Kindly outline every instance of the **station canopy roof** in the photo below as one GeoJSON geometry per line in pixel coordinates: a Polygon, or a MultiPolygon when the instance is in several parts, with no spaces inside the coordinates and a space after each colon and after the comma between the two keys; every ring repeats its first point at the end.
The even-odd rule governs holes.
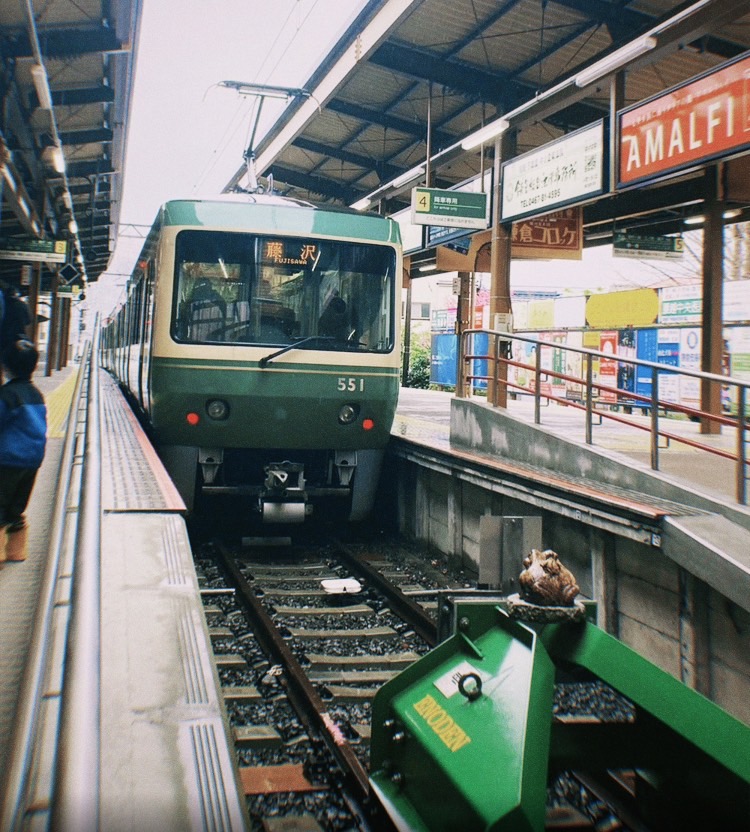
{"type": "MultiPolygon", "coordinates": [[[[3,108],[0,117],[0,164],[2,168],[2,215],[0,219],[0,249],[10,243],[10,250],[27,245],[30,240],[67,241],[69,263],[90,282],[97,280],[108,264],[117,232],[127,127],[132,85],[133,53],[140,17],[140,0],[3,0],[0,4],[0,75],[3,91],[3,108]]],[[[17,284],[20,263],[0,258],[0,278],[17,284]]],[[[44,262],[43,278],[58,266],[44,262]]]]}
{"type": "MultiPolygon", "coordinates": [[[[640,102],[737,57],[750,48],[750,1],[712,0],[680,4],[664,0],[625,2],[601,0],[371,0],[301,91],[292,95],[284,112],[254,150],[259,181],[272,175],[274,189],[293,196],[340,205],[367,204],[390,215],[407,205],[412,186],[425,183],[423,167],[429,155],[432,187],[447,188],[470,179],[492,164],[492,142],[467,152],[460,144],[466,137],[506,113],[515,139],[515,155],[537,148],[610,114],[610,81],[618,74],[622,107],[640,102]],[[647,35],[649,48],[591,82],[581,83],[583,70],[647,35]],[[417,178],[404,176],[416,168],[417,178]]],[[[588,241],[604,237],[614,218],[630,217],[662,234],[681,230],[684,217],[700,212],[703,188],[699,169],[649,188],[620,193],[585,206],[584,227],[588,241]]],[[[248,184],[244,167],[227,184],[227,189],[248,184]]]]}

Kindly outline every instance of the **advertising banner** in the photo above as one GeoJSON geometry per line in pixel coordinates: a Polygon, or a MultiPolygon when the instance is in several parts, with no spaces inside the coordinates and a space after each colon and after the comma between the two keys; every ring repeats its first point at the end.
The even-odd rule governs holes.
{"type": "MultiPolygon", "coordinates": [[[[657,347],[657,363],[675,366],[679,366],[680,342],[681,338],[679,329],[670,328],[658,330],[657,347]]],[[[659,372],[658,381],[658,399],[666,402],[679,403],[679,376],[675,374],[659,372]]]]}
{"type": "Polygon", "coordinates": [[[658,319],[659,323],[669,325],[700,322],[702,310],[701,285],[696,285],[665,287],[659,291],[659,299],[660,305],[658,319]]]}
{"type": "Polygon", "coordinates": [[[746,55],[654,98],[618,113],[618,138],[620,153],[618,186],[622,187],[660,177],[744,150],[750,143],[750,55],[746,55]]]}
{"type": "MultiPolygon", "coordinates": [[[[618,331],[606,331],[600,333],[600,351],[612,356],[612,358],[601,358],[599,365],[599,381],[606,386],[613,388],[617,386],[618,364],[615,357],[617,353],[618,339],[618,331]]],[[[598,396],[599,400],[605,402],[617,402],[617,394],[607,390],[600,390],[598,396]]]]}
{"type": "Polygon", "coordinates": [[[453,334],[438,334],[432,336],[430,379],[431,384],[443,386],[456,386],[457,336],[453,334]]]}
{"type": "MultiPolygon", "coordinates": [[[[680,368],[695,370],[700,370],[701,356],[701,330],[697,328],[682,328],[680,332],[680,343],[679,364],[680,368]]],[[[680,403],[689,407],[700,408],[700,383],[699,379],[686,376],[680,376],[680,403]]]]}
{"type": "MultiPolygon", "coordinates": [[[[658,329],[652,329],[636,330],[636,357],[642,361],[657,362],[657,351],[658,329]]],[[[635,391],[639,395],[651,397],[652,393],[652,372],[650,368],[640,366],[636,366],[635,391]]]]}
{"type": "Polygon", "coordinates": [[[657,322],[659,311],[659,296],[656,290],[647,288],[627,291],[591,294],[588,298],[586,304],[586,325],[595,329],[637,327],[652,325],[657,322]]]}
{"type": "Polygon", "coordinates": [[[502,201],[501,216],[504,221],[524,216],[539,215],[575,202],[580,202],[590,197],[604,192],[604,153],[605,149],[603,120],[564,136],[539,148],[512,159],[502,165],[502,201]]]}
{"type": "Polygon", "coordinates": [[[583,246],[582,221],[582,208],[576,207],[550,213],[542,217],[524,220],[512,224],[511,259],[581,259],[583,246]]]}

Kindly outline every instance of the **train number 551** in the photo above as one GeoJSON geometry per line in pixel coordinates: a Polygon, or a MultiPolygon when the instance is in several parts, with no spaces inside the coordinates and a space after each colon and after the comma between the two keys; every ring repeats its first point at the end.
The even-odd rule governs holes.
{"type": "Polygon", "coordinates": [[[351,392],[364,392],[364,378],[344,377],[339,377],[337,380],[337,389],[342,392],[346,391],[351,392]]]}

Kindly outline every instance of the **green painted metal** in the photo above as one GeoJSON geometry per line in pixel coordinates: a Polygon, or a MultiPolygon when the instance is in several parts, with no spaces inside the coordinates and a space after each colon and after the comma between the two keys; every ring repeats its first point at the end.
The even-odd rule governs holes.
{"type": "Polygon", "coordinates": [[[439,832],[446,830],[543,830],[548,775],[565,770],[584,771],[603,778],[613,768],[632,771],[643,828],[679,830],[702,829],[750,829],[750,728],[595,626],[590,604],[585,621],[526,625],[508,619],[501,604],[456,600],[454,610],[460,631],[382,688],[373,703],[370,786],[399,830],[439,832]],[[556,674],[566,679],[600,679],[633,704],[634,719],[620,722],[552,721],[552,699],[556,674]],[[455,690],[455,676],[474,671],[482,677],[482,695],[472,702],[455,690]]]}
{"type": "Polygon", "coordinates": [[[168,444],[222,447],[278,447],[282,436],[284,448],[336,449],[345,450],[383,448],[388,441],[397,403],[399,384],[398,368],[309,365],[286,362],[263,369],[237,361],[166,359],[154,357],[152,365],[152,417],[158,441],[168,444]],[[216,397],[229,404],[229,417],[220,423],[206,417],[206,403],[216,397]],[[353,424],[343,425],[338,422],[339,409],[347,402],[360,405],[359,416],[353,424]],[[188,412],[198,412],[202,421],[196,426],[189,425],[185,418],[188,412]],[[368,432],[362,429],[364,418],[372,419],[376,426],[368,432]],[[348,390],[348,379],[354,379],[355,392],[348,390]],[[314,421],[306,414],[316,413],[314,421]]]}
{"type": "Polygon", "coordinates": [[[224,194],[220,200],[178,200],[167,202],[161,209],[160,218],[163,226],[178,226],[240,229],[261,233],[278,233],[279,229],[284,229],[285,234],[317,235],[341,239],[349,238],[367,241],[400,244],[400,231],[397,222],[372,214],[366,214],[342,209],[336,210],[327,207],[321,210],[312,205],[271,196],[238,196],[233,199],[224,194]]]}
{"type": "Polygon", "coordinates": [[[622,726],[554,726],[551,759],[555,766],[561,768],[592,767],[640,769],[659,797],[659,806],[649,807],[652,822],[660,829],[666,822],[676,829],[750,829],[750,727],[733,717],[714,703],[642,657],[624,644],[593,625],[577,626],[554,624],[541,628],[540,639],[555,663],[584,668],[626,697],[636,706],[635,724],[622,726]]]}
{"type": "Polygon", "coordinates": [[[553,666],[530,629],[507,618],[499,608],[492,609],[490,625],[468,636],[462,633],[451,638],[379,691],[374,702],[371,756],[372,786],[401,830],[514,830],[543,830],[547,773],[546,769],[553,688],[553,666]],[[456,679],[474,672],[482,681],[481,695],[473,701],[459,692],[456,679]]]}

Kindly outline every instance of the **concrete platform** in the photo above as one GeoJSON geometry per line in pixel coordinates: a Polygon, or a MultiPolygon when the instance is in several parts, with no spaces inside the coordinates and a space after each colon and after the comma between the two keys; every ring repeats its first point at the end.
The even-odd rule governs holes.
{"type": "Polygon", "coordinates": [[[49,528],[53,509],[64,434],[78,367],[73,365],[48,377],[36,374],[34,381],[44,395],[48,409],[48,439],[44,462],[39,472],[26,514],[29,527],[29,556],[26,562],[0,565],[0,688],[0,785],[4,779],[11,733],[15,718],[19,690],[28,653],[37,601],[49,544],[49,528]]]}
{"type": "MultiPolygon", "coordinates": [[[[108,830],[245,830],[250,827],[234,761],[234,752],[184,519],[185,506],[112,378],[98,369],[102,423],[101,452],[102,461],[100,558],[101,580],[101,677],[98,829],[108,830]]],[[[74,368],[39,384],[45,394],[50,417],[48,451],[28,513],[32,531],[30,557],[25,563],[8,565],[0,572],[0,760],[0,786],[7,769],[16,712],[49,543],[48,535],[59,476],[64,430],[75,382],[74,368]]],[[[47,750],[32,777],[34,809],[25,811],[35,825],[48,823],[52,758],[47,750]]],[[[46,721],[44,735],[53,737],[61,685],[59,674],[42,689],[46,721]]],[[[56,584],[56,609],[71,600],[67,549],[56,584]]],[[[56,630],[52,643],[60,639],[56,630]]]]}

